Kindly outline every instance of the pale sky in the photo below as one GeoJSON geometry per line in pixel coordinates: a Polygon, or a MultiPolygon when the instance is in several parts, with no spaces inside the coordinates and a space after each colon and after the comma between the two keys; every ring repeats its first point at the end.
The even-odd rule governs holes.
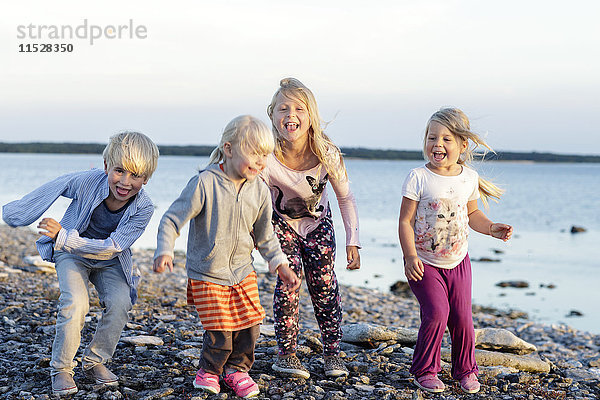
{"type": "Polygon", "coordinates": [[[240,114],[253,114],[268,122],[265,110],[282,77],[294,76],[304,82],[315,94],[330,136],[339,146],[420,150],[425,123],[431,114],[442,106],[458,106],[470,117],[474,130],[482,133],[496,150],[600,155],[600,148],[593,146],[600,137],[597,120],[600,115],[600,4],[597,0],[571,1],[373,1],[161,1],[3,1],[0,11],[0,141],[106,142],[109,136],[124,129],[143,131],[159,144],[215,145],[226,122],[240,114]],[[124,25],[144,26],[146,38],[99,38],[90,46],[89,38],[48,38],[48,27],[44,38],[18,38],[18,26],[82,26],[87,18],[87,25],[101,27],[124,25]],[[73,53],[19,53],[19,46],[34,43],[73,44],[73,53]]]}

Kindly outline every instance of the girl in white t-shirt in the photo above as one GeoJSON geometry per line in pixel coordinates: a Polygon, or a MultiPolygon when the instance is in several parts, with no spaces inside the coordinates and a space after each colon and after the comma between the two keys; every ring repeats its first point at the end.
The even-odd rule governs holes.
{"type": "Polygon", "coordinates": [[[429,392],[442,392],[446,386],[436,375],[441,371],[441,344],[446,325],[449,329],[452,345],[452,377],[460,381],[461,389],[468,393],[476,393],[481,388],[477,379],[478,370],[474,353],[474,333],[471,304],[471,267],[467,249],[468,226],[476,231],[506,241],[510,239],[513,229],[510,225],[491,222],[478,207],[477,200],[480,196],[485,206],[489,198],[499,198],[502,192],[498,187],[478,176],[477,172],[467,166],[473,158],[474,151],[479,145],[492,150],[478,135],[470,131],[469,120],[461,110],[453,108],[444,108],[432,115],[426,126],[423,151],[429,162],[424,166],[411,170],[403,185],[399,227],[399,236],[404,257],[405,273],[411,288],[420,303],[421,322],[410,371],[416,377],[415,385],[429,392]]]}

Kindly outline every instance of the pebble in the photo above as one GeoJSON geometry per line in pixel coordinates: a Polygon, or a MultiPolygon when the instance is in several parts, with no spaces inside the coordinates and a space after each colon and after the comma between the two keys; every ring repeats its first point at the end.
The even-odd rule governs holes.
{"type": "MultiPolygon", "coordinates": [[[[260,297],[267,314],[257,345],[256,361],[250,373],[260,386],[259,399],[333,400],[338,399],[428,399],[453,400],[467,398],[450,375],[450,364],[443,362],[440,377],[448,387],[442,394],[431,395],[416,388],[409,372],[413,351],[409,344],[401,343],[399,330],[417,330],[419,326],[419,305],[410,291],[400,287],[392,294],[364,288],[341,286],[345,327],[354,324],[370,324],[380,336],[369,343],[343,343],[341,356],[350,370],[350,377],[329,379],[323,373],[322,343],[307,290],[303,285],[300,301],[299,357],[312,374],[308,380],[281,377],[270,368],[277,356],[277,346],[273,336],[272,296],[275,285],[274,276],[259,272],[260,297]],[[386,327],[396,333],[383,332],[377,327],[386,327]]],[[[209,395],[192,387],[202,345],[202,327],[193,309],[186,306],[186,279],[181,254],[177,254],[175,272],[158,275],[152,273],[152,250],[134,250],[134,262],[142,272],[138,302],[130,313],[130,320],[125,328],[109,368],[120,377],[119,387],[100,387],[85,378],[79,366],[74,370],[79,392],[74,399],[105,400],[163,400],[190,399],[197,400],[236,399],[234,393],[223,384],[221,394],[209,395]],[[151,341],[132,344],[125,338],[152,337],[151,341]]],[[[42,400],[53,399],[50,386],[49,365],[59,291],[55,275],[47,265],[37,270],[26,263],[25,258],[37,255],[34,243],[37,235],[29,229],[14,229],[0,224],[0,398],[9,400],[23,399],[42,400]]],[[[474,328],[506,329],[520,339],[535,346],[537,356],[551,365],[549,373],[531,373],[500,366],[481,367],[479,376],[482,386],[478,399],[600,399],[600,336],[577,330],[565,324],[546,325],[527,320],[527,314],[513,310],[499,310],[473,305],[474,328]]],[[[102,312],[95,290],[91,289],[90,317],[82,332],[83,344],[89,343],[102,312]]],[[[443,341],[443,347],[450,347],[447,333],[443,341]]],[[[80,365],[81,352],[76,359],[80,365]]]]}

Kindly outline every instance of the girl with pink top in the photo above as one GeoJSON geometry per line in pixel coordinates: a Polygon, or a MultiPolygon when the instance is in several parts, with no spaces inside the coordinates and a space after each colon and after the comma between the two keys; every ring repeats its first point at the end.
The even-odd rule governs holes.
{"type": "MultiPolygon", "coordinates": [[[[337,198],[346,232],[347,269],[360,269],[358,213],[354,196],[350,189],[345,166],[340,150],[323,132],[316,101],[312,92],[297,79],[287,78],[282,80],[267,110],[276,140],[275,152],[268,157],[266,166],[261,175],[271,190],[273,206],[273,223],[275,232],[294,272],[301,277],[303,270],[322,336],[324,348],[325,374],[330,377],[347,376],[348,371],[339,355],[342,313],[338,284],[334,270],[335,252],[336,246],[332,218],[326,190],[327,182],[331,184],[337,198]]],[[[279,358],[272,368],[278,372],[307,379],[311,375],[295,355],[299,328],[298,323],[299,289],[291,292],[282,289],[282,281],[278,279],[274,295],[275,330],[279,348],[279,358]]]]}

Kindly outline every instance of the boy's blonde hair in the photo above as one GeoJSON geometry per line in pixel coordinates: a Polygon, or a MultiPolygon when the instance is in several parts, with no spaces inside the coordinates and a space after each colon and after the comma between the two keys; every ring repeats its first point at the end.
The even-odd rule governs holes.
{"type": "Polygon", "coordinates": [[[223,131],[219,145],[213,151],[210,156],[209,163],[218,163],[225,159],[224,149],[224,145],[228,142],[240,149],[243,154],[249,155],[253,153],[265,154],[269,154],[273,152],[275,145],[274,139],[266,124],[254,117],[249,115],[241,115],[229,122],[223,131]]]}
{"type": "MultiPolygon", "coordinates": [[[[324,132],[322,128],[322,121],[318,109],[315,97],[311,91],[303,84],[298,80],[294,78],[285,78],[280,81],[280,87],[275,93],[270,104],[267,108],[267,114],[273,123],[272,119],[276,104],[277,97],[280,93],[287,98],[305,105],[309,118],[310,123],[309,134],[309,145],[311,150],[323,165],[328,174],[336,179],[347,179],[347,172],[344,163],[341,151],[324,132]]],[[[275,149],[275,154],[278,158],[282,158],[282,149],[281,144],[282,140],[276,125],[272,124],[273,133],[277,139],[275,149]]]]}
{"type": "MultiPolygon", "coordinates": [[[[461,153],[457,162],[458,164],[470,166],[474,157],[475,151],[480,145],[485,148],[482,157],[482,161],[487,150],[494,152],[492,148],[477,134],[470,130],[470,123],[466,115],[460,109],[454,108],[442,108],[431,116],[426,125],[423,149],[423,153],[426,160],[428,160],[426,150],[428,133],[431,122],[436,122],[447,128],[455,137],[459,143],[467,142],[466,150],[461,153]]],[[[505,192],[490,181],[479,176],[479,190],[483,204],[487,208],[490,197],[496,201],[505,192]]]]}
{"type": "Polygon", "coordinates": [[[109,169],[120,164],[125,169],[139,176],[144,176],[146,180],[150,178],[156,169],[159,155],[158,147],[154,144],[152,140],[142,133],[126,131],[111,136],[108,144],[103,152],[103,157],[109,169]]]}

